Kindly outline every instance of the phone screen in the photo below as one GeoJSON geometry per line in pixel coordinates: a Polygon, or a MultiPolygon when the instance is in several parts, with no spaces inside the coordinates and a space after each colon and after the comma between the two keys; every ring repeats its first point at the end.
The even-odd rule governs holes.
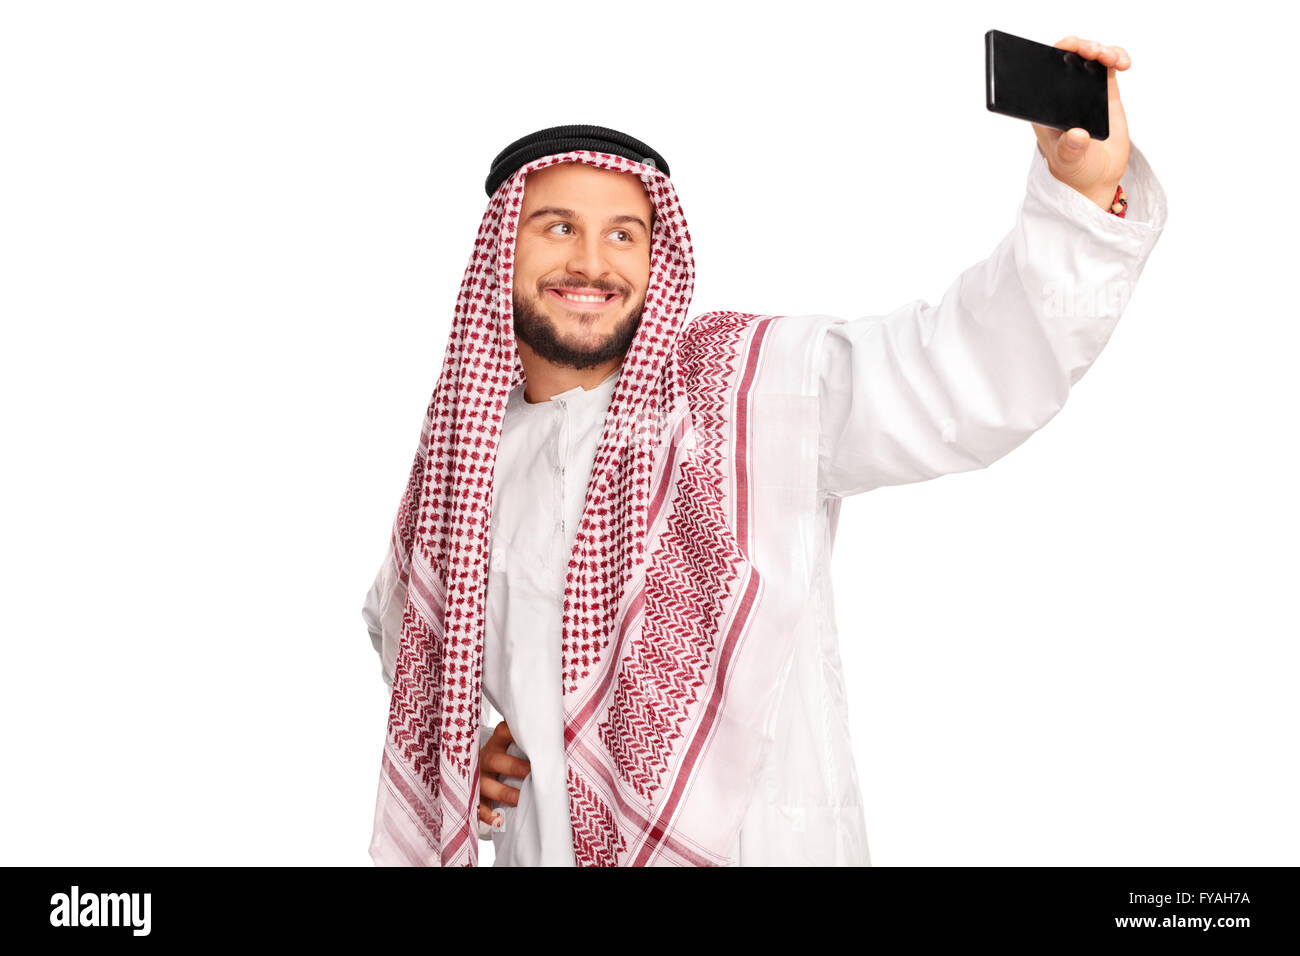
{"type": "Polygon", "coordinates": [[[1109,134],[1106,67],[1098,62],[1061,49],[995,30],[985,33],[987,108],[991,111],[1062,130],[1081,126],[1093,139],[1106,140],[1109,134]]]}

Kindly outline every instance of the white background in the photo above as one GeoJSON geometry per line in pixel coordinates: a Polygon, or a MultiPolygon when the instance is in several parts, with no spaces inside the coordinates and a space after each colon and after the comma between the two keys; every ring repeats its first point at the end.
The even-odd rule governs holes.
{"type": "Polygon", "coordinates": [[[843,505],[834,576],[855,751],[875,864],[1297,864],[1296,398],[1294,62],[1290,28],[1265,17],[1280,5],[722,3],[225,3],[4,3],[0,31],[0,305],[3,322],[3,693],[0,697],[0,862],[7,864],[368,864],[388,695],[359,610],[380,560],[443,354],[454,301],[487,198],[482,185],[493,155],[518,135],[555,123],[598,123],[631,132],[666,155],[694,237],[698,277],[693,310],[882,315],[917,297],[935,301],[962,270],[987,256],[1014,221],[1035,145],[1030,125],[984,109],[983,33],[991,27],[1051,44],[1070,33],[1127,47],[1134,65],[1118,75],[1132,135],[1167,190],[1170,218],[1110,344],[1049,426],[991,468],[855,497],[843,505]]]}

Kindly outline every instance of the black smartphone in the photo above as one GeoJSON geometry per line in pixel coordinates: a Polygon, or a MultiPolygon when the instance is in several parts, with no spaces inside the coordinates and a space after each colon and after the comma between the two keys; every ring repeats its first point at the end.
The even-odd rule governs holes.
{"type": "Polygon", "coordinates": [[[985,33],[987,110],[1062,130],[1081,127],[1094,139],[1105,140],[1109,134],[1106,66],[1098,62],[1061,49],[995,30],[985,33]]]}

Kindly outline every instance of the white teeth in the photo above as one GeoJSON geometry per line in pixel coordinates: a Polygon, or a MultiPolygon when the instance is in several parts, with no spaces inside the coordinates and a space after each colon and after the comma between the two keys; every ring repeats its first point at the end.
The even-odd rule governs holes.
{"type": "Polygon", "coordinates": [[[604,295],[578,295],[560,292],[560,296],[575,302],[604,302],[606,298],[604,295]]]}

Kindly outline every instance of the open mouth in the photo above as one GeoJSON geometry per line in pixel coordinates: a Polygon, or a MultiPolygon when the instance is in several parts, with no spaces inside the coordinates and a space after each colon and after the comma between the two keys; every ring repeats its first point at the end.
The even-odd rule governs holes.
{"type": "Polygon", "coordinates": [[[576,294],[569,291],[549,288],[547,294],[557,299],[567,307],[573,309],[583,311],[595,311],[603,308],[617,296],[613,293],[591,294],[576,294]]]}

